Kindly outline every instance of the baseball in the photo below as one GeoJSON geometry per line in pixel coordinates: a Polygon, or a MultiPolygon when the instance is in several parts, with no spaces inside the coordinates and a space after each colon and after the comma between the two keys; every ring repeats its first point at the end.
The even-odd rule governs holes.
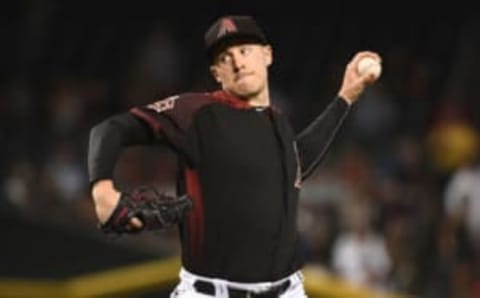
{"type": "Polygon", "coordinates": [[[380,75],[382,70],[381,65],[379,61],[371,57],[363,57],[357,64],[357,70],[358,74],[363,76],[365,74],[373,74],[377,79],[380,75]]]}

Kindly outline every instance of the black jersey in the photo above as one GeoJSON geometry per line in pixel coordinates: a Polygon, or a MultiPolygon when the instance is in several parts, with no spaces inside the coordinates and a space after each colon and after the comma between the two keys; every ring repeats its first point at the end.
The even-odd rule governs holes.
{"type": "MultiPolygon", "coordinates": [[[[170,97],[150,105],[130,110],[134,115],[145,121],[159,138],[164,139],[179,153],[183,162],[183,177],[179,177],[179,190],[190,194],[194,202],[194,209],[181,227],[182,255],[183,266],[192,273],[242,282],[253,282],[277,280],[299,269],[301,265],[298,234],[296,229],[298,197],[303,168],[308,170],[324,148],[314,148],[318,141],[302,142],[302,146],[297,145],[294,133],[285,117],[273,108],[260,109],[252,107],[222,91],[210,93],[191,93],[170,97]],[[302,152],[315,151],[314,157],[302,165],[302,152]]],[[[333,124],[338,124],[345,114],[347,105],[341,100],[336,100],[341,107],[333,118],[333,124]]],[[[328,138],[320,142],[327,146],[328,138]]]]}

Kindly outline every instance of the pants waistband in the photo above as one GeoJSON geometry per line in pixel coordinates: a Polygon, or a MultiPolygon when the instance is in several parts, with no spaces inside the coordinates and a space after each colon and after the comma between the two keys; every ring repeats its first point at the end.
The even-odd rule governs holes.
{"type": "MultiPolygon", "coordinates": [[[[288,290],[291,285],[290,279],[277,286],[274,286],[265,291],[255,292],[247,290],[239,289],[233,287],[227,286],[225,291],[228,295],[229,298],[277,298],[286,291],[288,290]]],[[[217,289],[214,284],[209,282],[203,281],[195,281],[193,285],[195,291],[204,294],[212,296],[216,296],[217,292],[217,289]]]]}
{"type": "Polygon", "coordinates": [[[194,274],[182,268],[180,272],[180,278],[194,286],[197,291],[214,296],[220,293],[228,294],[228,297],[267,297],[263,294],[273,293],[278,294],[285,291],[293,285],[303,282],[303,274],[299,271],[279,280],[273,281],[254,283],[245,283],[235,282],[223,279],[214,278],[210,278],[194,274]]]}

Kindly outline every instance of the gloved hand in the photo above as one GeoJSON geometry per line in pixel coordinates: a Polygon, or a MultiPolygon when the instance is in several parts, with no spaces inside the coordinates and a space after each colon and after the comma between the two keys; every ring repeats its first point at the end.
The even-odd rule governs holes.
{"type": "Polygon", "coordinates": [[[103,232],[120,234],[129,233],[135,233],[144,230],[155,230],[167,228],[181,222],[194,205],[191,199],[187,194],[178,197],[174,197],[159,193],[154,187],[146,186],[142,186],[128,192],[122,192],[117,205],[107,221],[99,226],[103,232]],[[130,219],[137,218],[143,222],[142,228],[135,228],[130,225],[130,219]]]}

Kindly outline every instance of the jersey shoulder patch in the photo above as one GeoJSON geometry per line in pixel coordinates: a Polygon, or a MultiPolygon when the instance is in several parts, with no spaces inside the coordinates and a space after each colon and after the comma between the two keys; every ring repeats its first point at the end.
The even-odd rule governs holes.
{"type": "Polygon", "coordinates": [[[173,95],[147,105],[146,107],[149,109],[153,110],[158,113],[161,113],[165,111],[174,109],[176,101],[181,97],[178,95],[173,95]]]}

